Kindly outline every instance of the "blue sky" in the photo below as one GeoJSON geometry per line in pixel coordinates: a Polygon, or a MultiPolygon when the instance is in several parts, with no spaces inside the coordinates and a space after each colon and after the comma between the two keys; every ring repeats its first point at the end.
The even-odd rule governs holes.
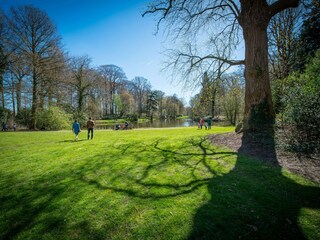
{"type": "Polygon", "coordinates": [[[155,35],[156,23],[152,15],[142,18],[141,14],[150,0],[0,0],[0,7],[6,11],[12,6],[29,4],[39,8],[45,11],[56,25],[61,35],[65,50],[69,52],[71,56],[77,56],[88,55],[92,60],[93,65],[96,66],[107,64],[113,64],[122,68],[130,81],[136,76],[141,76],[147,78],[150,82],[154,90],[160,90],[169,95],[176,93],[179,97],[183,97],[188,101],[191,95],[191,91],[185,91],[176,83],[171,83],[166,74],[160,72],[163,66],[164,56],[160,53],[163,51],[165,43],[161,34],[155,35]]]}

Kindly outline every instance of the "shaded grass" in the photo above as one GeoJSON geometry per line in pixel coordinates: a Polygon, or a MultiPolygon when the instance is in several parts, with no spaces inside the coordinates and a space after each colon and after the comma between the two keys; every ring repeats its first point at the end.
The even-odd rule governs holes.
{"type": "MultiPolygon", "coordinates": [[[[74,142],[72,132],[33,132],[1,133],[0,148],[1,153],[0,168],[0,239],[240,239],[316,239],[320,238],[319,186],[295,175],[245,157],[239,156],[234,152],[217,148],[209,143],[204,136],[211,132],[192,128],[122,131],[96,131],[94,139],[87,141],[85,132],[80,133],[80,142],[74,142]]],[[[214,133],[232,131],[232,128],[213,127],[214,133]]]]}

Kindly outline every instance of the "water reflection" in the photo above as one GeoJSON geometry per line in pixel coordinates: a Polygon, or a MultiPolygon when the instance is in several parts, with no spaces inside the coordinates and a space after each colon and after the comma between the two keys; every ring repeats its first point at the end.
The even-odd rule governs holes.
{"type": "MultiPolygon", "coordinates": [[[[178,127],[182,127],[197,126],[197,123],[191,119],[181,119],[171,120],[165,119],[167,120],[155,120],[147,122],[133,122],[134,128],[161,128],[178,127]]],[[[115,124],[97,124],[96,128],[99,129],[114,129],[117,122],[113,123],[115,124]]]]}

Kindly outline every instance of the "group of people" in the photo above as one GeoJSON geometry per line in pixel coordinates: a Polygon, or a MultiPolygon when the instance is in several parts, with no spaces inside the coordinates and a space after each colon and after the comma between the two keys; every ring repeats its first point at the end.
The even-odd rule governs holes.
{"type": "MultiPolygon", "coordinates": [[[[94,128],[95,124],[91,117],[90,116],[86,124],[87,129],[88,133],[87,137],[88,141],[90,138],[93,139],[94,132],[94,128]]],[[[72,125],[72,130],[75,135],[75,141],[79,141],[78,140],[79,133],[81,132],[80,122],[79,124],[78,120],[75,120],[72,125]]],[[[124,126],[119,125],[121,124],[116,124],[115,129],[115,130],[119,130],[121,129],[125,130],[128,129],[132,129],[134,125],[130,124],[126,121],[124,124],[124,126]]]]}
{"type": "Polygon", "coordinates": [[[117,130],[122,130],[120,129],[124,130],[133,129],[133,124],[130,123],[130,125],[126,120],[124,124],[125,125],[117,124],[116,124],[114,129],[117,130]]]}
{"type": "MultiPolygon", "coordinates": [[[[91,139],[93,139],[94,129],[93,131],[95,123],[94,122],[90,116],[89,118],[86,125],[87,125],[88,134],[87,137],[88,141],[89,140],[91,136],[91,139]]],[[[75,141],[78,141],[78,136],[81,131],[80,124],[78,121],[79,120],[75,120],[73,124],[72,125],[72,131],[74,132],[75,136],[75,141]]]]}
{"type": "Polygon", "coordinates": [[[209,119],[208,117],[206,121],[204,118],[200,118],[198,124],[198,129],[202,129],[204,126],[206,130],[207,130],[211,129],[212,123],[212,119],[210,116],[209,119]]]}
{"type": "MultiPolygon", "coordinates": [[[[7,124],[4,122],[2,124],[2,131],[8,131],[8,129],[9,129],[7,124]]],[[[13,131],[16,131],[16,125],[15,122],[12,126],[13,131]]]]}
{"type": "MultiPolygon", "coordinates": [[[[198,129],[202,129],[204,126],[206,130],[207,130],[211,129],[212,123],[212,118],[210,117],[205,120],[204,118],[200,118],[198,124],[198,129]]],[[[90,138],[93,139],[94,131],[94,126],[95,124],[91,117],[90,116],[86,124],[88,133],[87,137],[88,141],[90,138]]],[[[81,131],[80,124],[77,119],[76,119],[72,125],[72,131],[74,132],[75,136],[75,141],[78,141],[78,136],[81,131]]],[[[118,124],[115,126],[115,130],[126,129],[130,128],[129,127],[129,123],[127,122],[125,122],[124,126],[122,129],[120,124],[118,124]]]]}

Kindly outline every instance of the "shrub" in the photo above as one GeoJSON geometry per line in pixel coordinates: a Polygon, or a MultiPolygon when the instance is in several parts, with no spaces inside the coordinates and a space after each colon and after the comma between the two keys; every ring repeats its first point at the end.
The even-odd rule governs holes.
{"type": "Polygon", "coordinates": [[[69,116],[63,111],[61,110],[57,107],[52,107],[52,108],[44,110],[38,112],[37,117],[37,128],[43,130],[59,130],[64,129],[71,128],[71,120],[69,116]]]}
{"type": "Polygon", "coordinates": [[[315,57],[306,67],[304,74],[292,74],[288,79],[290,86],[286,90],[287,94],[285,99],[287,104],[285,115],[285,120],[290,126],[290,143],[294,150],[302,152],[311,153],[319,152],[320,148],[320,109],[319,105],[320,101],[320,52],[319,50],[315,57]]]}
{"type": "Polygon", "coordinates": [[[138,115],[136,114],[128,114],[126,117],[127,120],[131,122],[137,122],[138,120],[138,115]]]}
{"type": "Polygon", "coordinates": [[[29,128],[31,126],[32,120],[31,122],[32,116],[32,114],[31,109],[23,108],[25,109],[21,109],[18,113],[15,119],[18,124],[29,128]]]}
{"type": "Polygon", "coordinates": [[[8,109],[1,107],[0,108],[0,119],[1,123],[4,122],[6,123],[8,120],[12,115],[11,111],[8,109]]]}

